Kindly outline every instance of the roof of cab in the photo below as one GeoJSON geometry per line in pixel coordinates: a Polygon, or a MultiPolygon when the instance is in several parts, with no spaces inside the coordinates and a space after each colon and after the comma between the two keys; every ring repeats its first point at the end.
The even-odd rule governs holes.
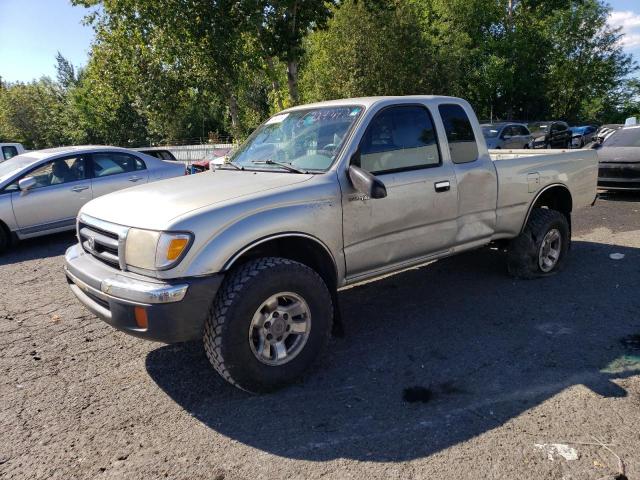
{"type": "Polygon", "coordinates": [[[313,108],[337,106],[347,106],[360,105],[368,108],[378,103],[389,101],[401,101],[405,102],[409,101],[423,101],[427,100],[432,101],[443,100],[461,102],[465,100],[456,97],[446,96],[422,95],[414,95],[410,96],[383,96],[361,97],[331,100],[291,107],[282,112],[288,112],[313,108]]]}

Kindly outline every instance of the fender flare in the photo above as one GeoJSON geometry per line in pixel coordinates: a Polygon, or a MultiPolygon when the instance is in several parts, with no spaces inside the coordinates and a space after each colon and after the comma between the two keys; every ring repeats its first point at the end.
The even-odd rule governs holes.
{"type": "Polygon", "coordinates": [[[554,183],[544,187],[538,192],[529,206],[527,212],[520,230],[521,234],[524,230],[530,217],[532,211],[537,202],[544,193],[552,188],[561,187],[565,189],[569,195],[573,202],[573,198],[569,189],[565,184],[559,183],[554,183]]]}
{"type": "Polygon", "coordinates": [[[334,272],[338,273],[337,265],[334,257],[331,251],[324,242],[312,235],[300,232],[285,232],[277,234],[271,235],[255,240],[239,250],[226,261],[222,269],[225,272],[232,268],[233,264],[244,254],[257,246],[270,241],[285,238],[289,238],[293,237],[304,238],[312,241],[322,248],[331,260],[334,268],[334,272]]]}

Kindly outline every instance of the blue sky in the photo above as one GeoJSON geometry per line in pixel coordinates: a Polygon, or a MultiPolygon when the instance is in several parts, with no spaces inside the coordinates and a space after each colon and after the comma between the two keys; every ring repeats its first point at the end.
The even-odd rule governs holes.
{"type": "MultiPolygon", "coordinates": [[[[0,76],[7,81],[28,81],[46,75],[55,77],[55,55],[58,50],[76,66],[85,65],[93,35],[91,27],[82,25],[82,20],[88,11],[83,7],[73,7],[69,0],[0,0],[0,76]]],[[[614,12],[611,18],[611,24],[622,27],[626,34],[623,45],[640,63],[640,0],[609,0],[614,12]]]]}

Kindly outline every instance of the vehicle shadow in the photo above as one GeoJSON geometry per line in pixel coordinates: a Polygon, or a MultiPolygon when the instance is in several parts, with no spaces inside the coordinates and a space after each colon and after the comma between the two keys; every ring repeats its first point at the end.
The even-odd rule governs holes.
{"type": "Polygon", "coordinates": [[[640,332],[638,320],[637,281],[640,249],[575,241],[566,270],[554,277],[532,281],[513,280],[506,275],[503,254],[489,248],[452,258],[339,293],[348,335],[331,341],[327,351],[305,381],[274,394],[259,396],[247,395],[222,381],[209,365],[199,342],[161,347],[149,353],[145,361],[149,375],[175,402],[210,428],[230,438],[269,453],[285,457],[315,461],[342,458],[372,461],[401,461],[429,455],[497,427],[569,387],[583,384],[596,395],[621,398],[627,392],[611,380],[640,373],[640,353],[632,350],[639,345],[623,340],[640,332]],[[611,260],[608,255],[614,251],[626,254],[624,260],[611,260]]]}
{"type": "Polygon", "coordinates": [[[0,255],[0,266],[18,263],[25,261],[62,255],[66,250],[70,246],[77,241],[74,232],[70,231],[38,237],[17,242],[6,251],[0,255]]]}

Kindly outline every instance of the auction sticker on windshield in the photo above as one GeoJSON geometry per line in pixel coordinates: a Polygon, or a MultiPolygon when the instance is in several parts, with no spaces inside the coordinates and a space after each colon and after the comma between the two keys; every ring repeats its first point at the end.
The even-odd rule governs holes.
{"type": "Polygon", "coordinates": [[[283,114],[277,115],[268,120],[265,124],[267,125],[276,124],[283,122],[289,115],[290,114],[287,113],[283,114]]]}

